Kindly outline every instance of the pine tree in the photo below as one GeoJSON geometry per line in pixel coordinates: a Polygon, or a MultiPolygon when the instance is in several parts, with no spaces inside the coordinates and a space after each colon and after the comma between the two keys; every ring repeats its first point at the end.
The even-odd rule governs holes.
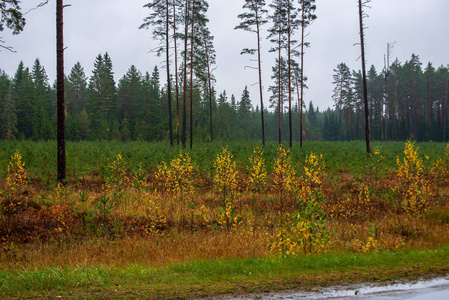
{"type": "Polygon", "coordinates": [[[260,111],[261,115],[262,141],[263,146],[265,146],[265,131],[264,114],[263,91],[262,79],[261,58],[261,38],[260,31],[261,27],[268,22],[266,16],[268,11],[264,8],[266,4],[264,0],[245,0],[245,5],[244,3],[243,9],[247,9],[249,11],[237,16],[243,21],[234,29],[241,29],[257,34],[257,48],[246,48],[242,50],[241,54],[249,54],[254,55],[257,51],[257,57],[259,81],[260,111]]]}
{"type": "Polygon", "coordinates": [[[283,126],[283,122],[284,104],[287,100],[286,96],[286,92],[288,88],[288,84],[287,71],[288,68],[286,60],[282,57],[280,57],[280,62],[277,58],[275,61],[275,65],[272,69],[273,74],[271,78],[274,79],[274,85],[269,87],[268,89],[272,94],[269,99],[270,104],[269,108],[274,108],[278,118],[278,140],[279,144],[281,144],[283,131],[282,130],[283,126]]]}
{"type": "MultiPolygon", "coordinates": [[[[0,32],[4,31],[5,27],[12,30],[12,34],[16,35],[20,33],[23,29],[26,23],[26,21],[19,5],[20,1],[18,0],[2,0],[0,3],[0,10],[1,14],[0,21],[0,32]]],[[[15,52],[11,46],[6,46],[2,45],[4,42],[0,36],[0,48],[2,48],[10,51],[15,52]]]]}
{"type": "Polygon", "coordinates": [[[367,92],[366,73],[365,62],[366,64],[365,56],[364,27],[363,23],[363,19],[365,15],[363,9],[363,7],[367,5],[371,0],[358,0],[359,6],[359,17],[360,39],[361,53],[362,69],[363,91],[364,106],[365,114],[365,131],[366,149],[368,154],[372,153],[371,152],[371,142],[370,129],[369,118],[368,99],[367,92]]]}
{"type": "Polygon", "coordinates": [[[174,21],[171,11],[172,3],[168,0],[152,0],[154,1],[143,6],[153,10],[153,13],[149,17],[145,18],[144,23],[140,28],[147,28],[154,25],[153,36],[156,39],[160,39],[163,44],[158,51],[158,56],[165,49],[166,68],[167,72],[168,105],[169,127],[169,133],[170,145],[173,147],[172,110],[172,101],[170,75],[170,46],[169,48],[170,30],[174,21]]]}
{"type": "MultiPolygon", "coordinates": [[[[283,103],[282,94],[286,91],[282,89],[282,78],[283,72],[282,62],[284,61],[285,65],[287,64],[281,55],[282,49],[286,49],[287,39],[286,35],[288,23],[287,19],[286,0],[274,0],[272,4],[268,5],[274,10],[273,14],[268,17],[273,21],[273,26],[269,29],[269,33],[270,33],[268,37],[274,45],[270,50],[270,52],[278,52],[278,57],[276,61],[277,65],[277,81],[278,111],[278,131],[279,145],[282,141],[282,133],[283,103]]],[[[284,69],[287,70],[287,67],[285,66],[284,69]]],[[[270,102],[272,102],[272,98],[270,98],[270,102]]]]}
{"type": "Polygon", "coordinates": [[[301,26],[301,49],[300,77],[301,86],[300,97],[301,101],[300,108],[300,147],[302,147],[303,138],[302,133],[303,132],[302,127],[302,121],[304,97],[304,47],[309,45],[309,43],[305,43],[305,29],[318,17],[314,13],[316,9],[315,0],[299,0],[300,7],[301,13],[301,18],[300,22],[301,26]]]}
{"type": "Polygon", "coordinates": [[[286,29],[287,41],[287,60],[288,70],[287,74],[288,78],[288,100],[289,108],[288,106],[289,118],[289,144],[291,148],[292,146],[293,137],[292,132],[292,80],[292,62],[293,56],[299,55],[298,54],[294,47],[297,41],[292,39],[293,34],[298,28],[299,24],[299,20],[297,18],[297,11],[292,2],[292,0],[286,0],[285,5],[285,9],[287,13],[287,25],[286,29]]]}
{"type": "Polygon", "coordinates": [[[56,24],[57,40],[57,179],[58,183],[62,184],[66,177],[66,163],[65,140],[65,91],[64,58],[63,26],[63,0],[57,0],[56,5],[56,10],[57,20],[56,24]]]}
{"type": "MultiPolygon", "coordinates": [[[[334,78],[333,84],[335,85],[332,97],[334,101],[336,109],[339,115],[339,128],[338,139],[341,140],[342,118],[342,113],[344,109],[345,104],[351,102],[349,97],[351,92],[351,72],[348,66],[344,63],[340,63],[334,71],[333,80],[334,78]]],[[[350,107],[347,108],[350,109],[350,107]]]]}

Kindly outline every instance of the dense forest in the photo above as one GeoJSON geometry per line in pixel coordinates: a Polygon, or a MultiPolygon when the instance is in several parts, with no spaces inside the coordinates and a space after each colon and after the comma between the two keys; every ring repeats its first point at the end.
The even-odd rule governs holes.
{"type": "MultiPolygon", "coordinates": [[[[191,0],[187,1],[167,0],[150,2],[143,7],[149,10],[149,16],[142,21],[141,29],[151,29],[157,45],[154,50],[158,56],[164,57],[163,68],[166,73],[162,77],[157,67],[142,74],[134,65],[116,83],[112,59],[107,52],[96,57],[91,75],[86,74],[80,63],[75,64],[65,78],[65,131],[67,140],[135,140],[156,141],[168,139],[184,146],[190,141],[233,140],[296,140],[356,140],[365,138],[364,91],[361,71],[350,70],[344,62],[334,69],[333,107],[321,110],[302,96],[308,80],[303,71],[304,47],[309,47],[304,30],[316,20],[314,0],[288,1],[274,0],[268,5],[262,0],[246,0],[239,18],[242,22],[234,28],[256,33],[252,48],[242,49],[242,54],[257,55],[258,66],[260,95],[250,95],[247,87],[238,95],[229,95],[224,91],[216,91],[213,71],[217,60],[213,42],[214,38],[208,28],[207,10],[209,6],[207,0],[191,0]],[[277,57],[271,71],[271,82],[262,84],[260,40],[269,38],[272,47],[268,51],[276,53],[277,57]],[[262,90],[265,85],[270,95],[265,105],[262,90]],[[161,77],[167,78],[167,82],[160,82],[161,77]]],[[[404,64],[397,59],[390,64],[389,59],[381,71],[372,65],[367,72],[367,88],[370,132],[373,140],[389,140],[446,141],[448,137],[448,102],[449,68],[442,66],[435,68],[430,61],[424,69],[417,55],[413,55],[404,64]]],[[[0,69],[0,139],[16,139],[47,140],[56,138],[57,118],[56,108],[57,86],[51,83],[42,64],[37,58],[32,66],[19,65],[15,74],[7,74],[0,69]]],[[[16,2],[6,13],[7,26],[16,34],[23,30],[25,20],[16,2]]]]}
{"type": "MultiPolygon", "coordinates": [[[[92,74],[88,78],[79,62],[73,66],[65,80],[66,90],[66,134],[68,140],[100,140],[104,139],[153,141],[168,139],[167,86],[160,83],[160,75],[157,67],[151,72],[142,73],[133,66],[115,83],[112,60],[106,52],[97,56],[92,74]]],[[[449,77],[448,68],[441,66],[436,69],[430,62],[423,70],[418,56],[412,55],[411,59],[403,63],[395,60],[388,69],[379,72],[372,65],[368,73],[368,91],[372,139],[377,140],[403,140],[411,138],[421,141],[446,141],[448,137],[447,109],[449,77]]],[[[1,139],[22,139],[43,140],[56,139],[56,84],[50,84],[44,68],[37,58],[31,69],[20,64],[12,77],[0,70],[0,83],[1,139]]],[[[364,138],[361,77],[360,71],[350,70],[345,63],[340,63],[334,71],[334,107],[323,111],[309,103],[305,109],[303,133],[305,140],[355,140],[364,138]]],[[[252,98],[246,88],[240,95],[227,95],[225,91],[217,92],[212,89],[212,103],[214,135],[219,140],[260,140],[260,107],[252,107],[252,98]]],[[[193,127],[194,139],[198,141],[210,141],[209,128],[209,105],[208,88],[197,79],[193,84],[193,127]]],[[[271,109],[265,109],[266,136],[268,140],[278,140],[278,112],[273,95],[271,109]]],[[[293,139],[299,141],[299,118],[298,105],[296,100],[292,110],[293,117],[293,139]]],[[[288,139],[288,127],[284,126],[283,141],[288,139]]],[[[288,115],[284,112],[282,119],[284,124],[288,124],[288,115]]],[[[177,113],[176,102],[172,106],[173,116],[177,113]]],[[[190,106],[187,106],[187,115],[190,115],[190,106]]],[[[281,80],[288,81],[284,73],[281,80]]],[[[172,126],[176,128],[176,117],[172,126]]],[[[190,118],[185,121],[189,127],[190,118]]]]}

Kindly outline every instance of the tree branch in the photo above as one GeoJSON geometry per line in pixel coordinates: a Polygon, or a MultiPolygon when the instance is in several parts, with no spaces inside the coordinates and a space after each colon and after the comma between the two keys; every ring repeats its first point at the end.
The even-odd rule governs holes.
{"type": "Polygon", "coordinates": [[[33,11],[47,4],[48,4],[48,0],[45,0],[47,1],[42,2],[36,6],[37,7],[32,8],[23,14],[25,15],[32,11],[33,11]]]}

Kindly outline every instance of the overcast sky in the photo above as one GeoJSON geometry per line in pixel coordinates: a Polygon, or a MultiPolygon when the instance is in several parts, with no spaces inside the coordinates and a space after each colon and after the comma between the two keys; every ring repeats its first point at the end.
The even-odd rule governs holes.
{"type": "MultiPolygon", "coordinates": [[[[98,54],[108,52],[111,57],[117,82],[124,75],[131,65],[135,65],[141,72],[152,71],[157,64],[161,73],[161,81],[164,81],[164,65],[161,59],[148,52],[158,44],[151,37],[151,30],[138,30],[149,10],[143,7],[149,0],[65,0],[64,4],[73,5],[65,9],[65,70],[67,75],[78,60],[83,66],[87,76],[91,75],[94,60],[98,54]]],[[[424,68],[430,60],[436,67],[449,64],[449,41],[448,37],[449,21],[449,0],[372,0],[366,21],[366,56],[368,65],[374,64],[378,71],[382,71],[387,42],[396,42],[392,53],[393,59],[398,58],[403,64],[413,53],[419,56],[424,68]]],[[[304,68],[309,87],[304,97],[306,103],[311,101],[322,109],[333,105],[331,98],[333,86],[332,81],[333,69],[342,61],[352,69],[361,70],[359,45],[354,46],[359,40],[357,0],[316,0],[318,19],[308,28],[310,48],[306,50],[304,68]]],[[[253,105],[258,105],[257,71],[243,68],[247,65],[256,65],[249,60],[256,58],[240,54],[242,48],[255,47],[256,35],[233,28],[240,22],[236,15],[242,12],[243,0],[209,0],[210,31],[215,38],[214,46],[217,52],[216,87],[219,93],[225,89],[229,97],[233,93],[239,100],[244,88],[248,84],[253,105]]],[[[6,30],[0,34],[9,46],[13,46],[17,53],[11,53],[2,49],[0,53],[0,68],[13,77],[20,61],[31,68],[36,58],[41,59],[52,84],[56,77],[55,0],[49,0],[49,4],[26,15],[27,25],[21,35],[13,36],[6,30]]],[[[274,59],[268,52],[270,45],[266,40],[263,45],[264,103],[268,104],[268,86],[272,84],[271,78],[274,59]]],[[[24,12],[38,4],[40,0],[27,0],[21,4],[24,12]]],[[[266,36],[267,25],[262,32],[266,36]]]]}

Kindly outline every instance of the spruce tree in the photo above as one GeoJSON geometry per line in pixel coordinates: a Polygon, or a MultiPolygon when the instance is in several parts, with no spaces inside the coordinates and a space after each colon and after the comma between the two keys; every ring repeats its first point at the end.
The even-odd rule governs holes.
{"type": "Polygon", "coordinates": [[[28,68],[24,68],[23,64],[21,61],[17,70],[13,80],[13,86],[15,93],[18,123],[17,128],[21,137],[28,139],[32,137],[33,131],[32,133],[34,115],[35,105],[35,90],[34,85],[31,74],[28,68]]]}
{"type": "Polygon", "coordinates": [[[48,94],[49,90],[48,78],[44,67],[40,64],[40,60],[36,58],[32,71],[32,75],[35,91],[35,109],[33,115],[33,126],[32,135],[34,140],[48,140],[54,138],[54,130],[51,123],[51,118],[54,117],[49,114],[54,109],[50,105],[48,94]]]}
{"type": "Polygon", "coordinates": [[[72,68],[70,73],[67,79],[67,84],[66,107],[67,111],[71,114],[75,116],[79,114],[86,106],[87,102],[87,78],[85,74],[84,69],[78,61],[72,68]]]}
{"type": "MultiPolygon", "coordinates": [[[[0,104],[0,108],[2,112],[0,117],[0,121],[1,137],[7,140],[12,140],[16,139],[17,135],[17,122],[16,107],[14,97],[14,91],[11,83],[10,82],[7,88],[6,87],[6,92],[0,100],[1,100],[0,104]]],[[[0,74],[0,77],[4,77],[4,74],[0,74]]]]}

